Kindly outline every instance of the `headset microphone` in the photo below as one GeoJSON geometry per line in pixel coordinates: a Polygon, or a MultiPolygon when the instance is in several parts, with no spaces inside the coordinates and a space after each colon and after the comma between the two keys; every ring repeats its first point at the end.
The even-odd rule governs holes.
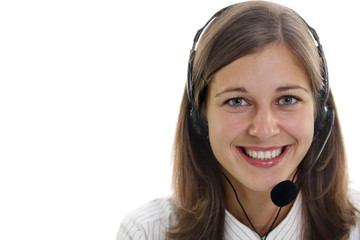
{"type": "MultiPolygon", "coordinates": [[[[328,119],[331,123],[329,127],[327,135],[322,145],[318,154],[315,159],[310,166],[298,179],[295,183],[293,181],[287,180],[281,182],[274,187],[271,192],[271,197],[272,201],[275,205],[279,207],[283,207],[291,203],[296,197],[298,193],[298,189],[296,185],[306,176],[316,163],[321,155],[322,152],[331,134],[335,119],[335,112],[333,109],[327,111],[332,115],[328,118],[328,119]]],[[[314,138],[314,139],[319,135],[318,132],[314,138]]]]}

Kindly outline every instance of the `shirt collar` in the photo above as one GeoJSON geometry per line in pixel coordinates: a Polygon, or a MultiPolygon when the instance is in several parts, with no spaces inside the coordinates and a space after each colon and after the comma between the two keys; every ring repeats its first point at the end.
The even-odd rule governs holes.
{"type": "MultiPolygon", "coordinates": [[[[301,214],[301,196],[299,193],[294,203],[294,204],[287,215],[277,227],[272,230],[268,235],[267,240],[288,239],[300,239],[301,231],[301,214]]],[[[229,212],[226,209],[225,212],[224,239],[225,240],[239,240],[237,239],[246,240],[258,240],[259,236],[251,229],[239,221],[229,212]]]]}

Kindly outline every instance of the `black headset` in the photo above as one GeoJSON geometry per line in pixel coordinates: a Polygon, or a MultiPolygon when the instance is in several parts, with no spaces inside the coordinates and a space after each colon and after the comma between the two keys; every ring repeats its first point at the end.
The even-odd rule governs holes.
{"type": "MultiPolygon", "coordinates": [[[[321,129],[326,125],[328,125],[327,133],[324,138],[315,159],[310,165],[294,183],[294,179],[297,173],[296,172],[292,181],[288,180],[282,181],[273,188],[271,192],[271,199],[276,206],[280,207],[276,217],[266,234],[265,239],[266,239],[278,217],[281,209],[293,201],[296,197],[298,193],[298,189],[296,185],[307,175],[318,160],[331,134],[334,125],[335,117],[335,112],[330,105],[327,105],[327,101],[329,96],[329,86],[327,65],[323,49],[316,31],[306,23],[306,21],[297,14],[304,22],[311,33],[317,45],[318,52],[322,62],[322,79],[323,89],[321,90],[320,97],[316,119],[314,125],[314,133],[313,141],[318,137],[321,129]]],[[[194,38],[192,47],[188,63],[188,73],[186,89],[189,102],[189,120],[193,130],[202,138],[208,138],[208,127],[203,122],[201,115],[200,109],[196,106],[194,85],[192,80],[193,65],[196,52],[195,48],[200,36],[206,27],[219,16],[233,5],[231,5],[222,9],[214,14],[202,28],[198,30],[194,38]]],[[[236,198],[246,217],[253,229],[262,240],[263,238],[256,230],[246,213],[239,199],[235,189],[226,175],[221,171],[224,176],[234,191],[236,198]]],[[[207,141],[210,152],[212,152],[209,141],[207,141]]],[[[212,154],[217,163],[216,158],[213,153],[212,154]]]]}
{"type": "MultiPolygon", "coordinates": [[[[189,115],[190,121],[192,126],[195,131],[200,137],[205,138],[208,136],[208,128],[203,122],[201,115],[200,109],[196,106],[194,93],[195,91],[192,77],[193,69],[193,65],[195,57],[196,51],[196,45],[202,33],[206,27],[224,12],[228,9],[234,5],[229,6],[224,8],[215,13],[206,23],[203,27],[198,30],[194,38],[192,47],[188,63],[188,69],[187,82],[186,86],[187,94],[190,106],[190,111],[189,115]]],[[[322,61],[322,80],[323,88],[321,92],[320,100],[316,119],[314,124],[315,134],[325,125],[327,119],[335,118],[333,117],[334,111],[329,111],[328,109],[327,102],[329,94],[329,90],[328,71],[327,64],[322,46],[319,39],[318,35],[314,29],[308,25],[304,19],[299,15],[297,14],[304,22],[307,26],[313,37],[317,45],[318,52],[320,57],[322,61]]]]}

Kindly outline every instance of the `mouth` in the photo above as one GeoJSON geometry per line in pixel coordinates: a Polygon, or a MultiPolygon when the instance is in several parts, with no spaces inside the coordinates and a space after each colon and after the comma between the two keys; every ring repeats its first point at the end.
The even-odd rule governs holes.
{"type": "Polygon", "coordinates": [[[280,163],[285,155],[288,151],[290,149],[291,145],[284,145],[286,146],[278,147],[265,148],[255,147],[238,147],[238,150],[245,160],[251,165],[257,167],[264,168],[268,168],[273,167],[280,163]]]}
{"type": "Polygon", "coordinates": [[[242,152],[247,156],[254,159],[268,161],[266,160],[271,160],[276,158],[283,154],[285,152],[286,146],[281,147],[272,149],[264,150],[260,151],[241,147],[242,152]]]}

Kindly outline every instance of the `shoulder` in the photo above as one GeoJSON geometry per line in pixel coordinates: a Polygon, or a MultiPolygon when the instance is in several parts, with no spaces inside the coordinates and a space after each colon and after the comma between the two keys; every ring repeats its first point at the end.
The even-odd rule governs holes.
{"type": "Polygon", "coordinates": [[[127,215],[123,220],[120,226],[117,236],[117,240],[160,240],[165,239],[165,236],[168,229],[175,224],[175,220],[174,205],[172,199],[168,197],[169,198],[161,198],[153,200],[149,202],[127,215]]]}

